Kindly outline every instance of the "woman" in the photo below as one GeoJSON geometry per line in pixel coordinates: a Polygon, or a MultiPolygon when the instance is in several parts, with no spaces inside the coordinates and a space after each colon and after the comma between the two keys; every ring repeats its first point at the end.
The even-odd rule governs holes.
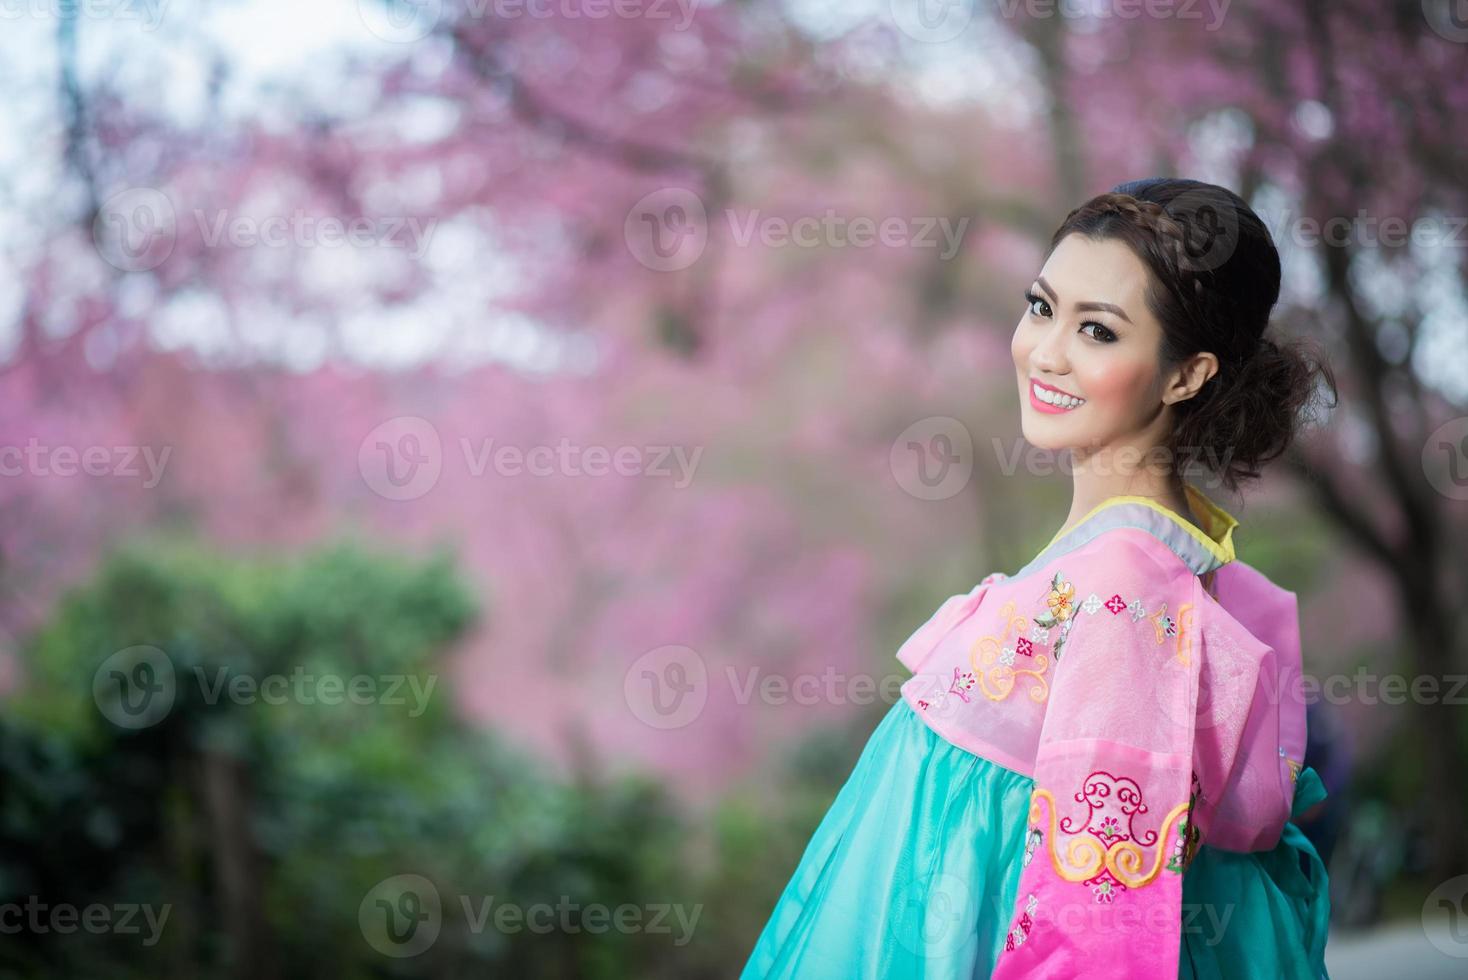
{"type": "Polygon", "coordinates": [[[1071,514],[1048,545],[1013,576],[997,572],[943,604],[896,652],[912,672],[813,837],[744,967],[744,978],[1322,977],[1329,909],[1324,865],[1290,818],[1324,798],[1319,776],[1302,764],[1306,734],[1295,596],[1235,557],[1236,519],[1182,477],[1201,464],[1231,491],[1287,448],[1319,375],[1334,390],[1330,369],[1262,336],[1281,284],[1279,254],[1259,217],[1232,191],[1193,180],[1155,179],[1126,183],[1074,209],[1056,232],[1011,341],[1024,436],[1033,446],[1071,450],[1074,480],[1071,514]]]}

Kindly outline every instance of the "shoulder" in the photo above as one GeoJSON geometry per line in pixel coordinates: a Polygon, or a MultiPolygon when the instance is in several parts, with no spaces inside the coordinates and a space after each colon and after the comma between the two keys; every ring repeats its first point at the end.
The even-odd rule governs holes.
{"type": "Polygon", "coordinates": [[[1118,588],[1124,587],[1134,592],[1157,593],[1174,593],[1191,590],[1198,579],[1170,548],[1143,529],[1122,526],[1108,529],[1067,554],[1059,556],[1052,564],[1055,570],[1064,570],[1068,579],[1083,581],[1096,589],[1108,583],[1118,588]]]}

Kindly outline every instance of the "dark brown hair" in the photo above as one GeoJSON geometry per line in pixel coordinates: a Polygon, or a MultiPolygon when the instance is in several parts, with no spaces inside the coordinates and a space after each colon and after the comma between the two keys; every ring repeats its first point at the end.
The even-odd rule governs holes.
{"type": "Polygon", "coordinates": [[[1221,367],[1193,397],[1173,405],[1176,423],[1165,446],[1181,473],[1196,462],[1214,470],[1229,491],[1260,475],[1260,466],[1286,452],[1301,423],[1301,409],[1313,401],[1319,379],[1336,395],[1334,374],[1312,344],[1300,340],[1282,344],[1263,336],[1280,291],[1281,267],[1278,251],[1265,224],[1240,196],[1218,185],[1180,178],[1151,178],[1123,183],[1072,210],[1051,239],[1050,251],[1068,234],[1079,233],[1095,239],[1116,239],[1127,245],[1150,270],[1146,301],[1164,331],[1159,354],[1164,370],[1201,351],[1214,353],[1221,367]]]}

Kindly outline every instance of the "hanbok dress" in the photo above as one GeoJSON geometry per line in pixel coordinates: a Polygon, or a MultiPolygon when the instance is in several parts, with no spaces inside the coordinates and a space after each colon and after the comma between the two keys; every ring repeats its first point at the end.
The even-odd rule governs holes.
{"type": "Polygon", "coordinates": [[[1326,796],[1319,776],[1302,762],[1307,740],[1296,597],[1235,556],[1235,518],[1190,484],[1186,490],[1193,523],[1147,497],[1115,496],[1102,502],[1013,575],[997,572],[944,602],[901,646],[895,656],[911,672],[817,828],[751,952],[740,978],[924,978],[1323,978],[1330,903],[1325,867],[1292,818],[1326,796]]]}

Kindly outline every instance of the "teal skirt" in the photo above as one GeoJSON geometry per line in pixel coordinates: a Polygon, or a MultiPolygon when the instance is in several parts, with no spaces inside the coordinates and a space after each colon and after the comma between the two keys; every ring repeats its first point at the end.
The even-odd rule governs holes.
{"type": "MultiPolygon", "coordinates": [[[[1004,946],[1018,889],[1032,779],[946,742],[900,697],[881,721],[814,834],[745,964],[740,980],[783,978],[850,980],[858,978],[988,978],[1004,946]]],[[[1182,940],[1178,976],[1200,980],[1327,977],[1323,959],[1330,915],[1326,872],[1313,846],[1291,821],[1273,851],[1239,854],[1202,845],[1184,874],[1182,940]]],[[[1325,797],[1325,790],[1314,770],[1306,766],[1296,781],[1294,816],[1325,797]]]]}

